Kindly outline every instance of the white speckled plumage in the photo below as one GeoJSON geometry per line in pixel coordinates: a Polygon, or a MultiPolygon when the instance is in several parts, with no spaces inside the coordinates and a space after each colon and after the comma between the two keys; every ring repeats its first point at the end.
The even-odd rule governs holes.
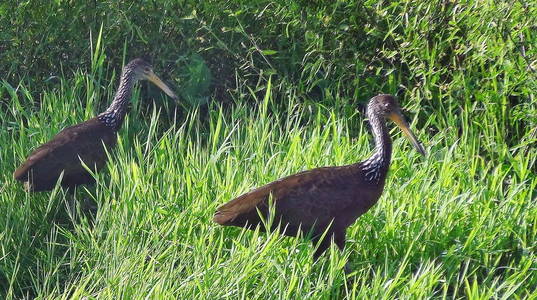
{"type": "Polygon", "coordinates": [[[50,140],[35,149],[21,165],[12,173],[15,179],[22,182],[28,191],[44,191],[53,189],[61,177],[61,185],[65,187],[74,187],[79,185],[92,183],[96,180],[86,168],[90,168],[97,172],[104,167],[108,157],[108,151],[116,145],[117,139],[117,133],[123,122],[131,96],[133,86],[137,80],[147,79],[154,83],[172,98],[176,99],[176,95],[154,74],[150,64],[138,58],[132,60],[123,68],[119,86],[113,101],[107,109],[96,117],[66,128],[61,131],[50,140]]]}
{"type": "Polygon", "coordinates": [[[368,181],[378,181],[381,177],[381,172],[388,169],[391,161],[392,145],[391,139],[388,133],[386,126],[385,116],[374,111],[376,109],[371,101],[367,108],[367,116],[368,116],[375,142],[375,153],[362,163],[362,170],[364,170],[368,181]]]}
{"type": "Polygon", "coordinates": [[[113,101],[107,109],[107,110],[97,116],[97,118],[107,126],[117,130],[121,127],[127,110],[127,106],[132,94],[132,89],[134,84],[138,79],[135,75],[133,70],[128,64],[123,70],[120,81],[120,84],[113,101]]]}

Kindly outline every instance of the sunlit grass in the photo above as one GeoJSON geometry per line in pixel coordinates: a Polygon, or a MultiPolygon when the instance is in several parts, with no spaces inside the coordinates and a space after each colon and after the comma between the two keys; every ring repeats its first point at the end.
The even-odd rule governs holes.
{"type": "Polygon", "coordinates": [[[410,299],[431,298],[484,299],[537,299],[537,100],[535,6],[518,3],[471,1],[465,5],[452,1],[350,1],[328,2],[324,5],[254,1],[219,2],[189,1],[177,5],[170,1],[155,1],[153,5],[99,1],[93,8],[77,2],[57,13],[62,1],[44,7],[18,6],[13,20],[4,19],[7,39],[18,43],[1,52],[0,66],[0,192],[0,298],[89,299],[173,298],[186,299],[410,299]],[[393,125],[394,153],[384,193],[377,204],[348,229],[346,249],[342,254],[334,246],[317,264],[312,261],[313,248],[307,240],[219,226],[211,221],[217,206],[253,188],[301,170],[357,162],[371,155],[371,134],[360,107],[379,92],[397,93],[412,127],[429,154],[422,158],[393,125]],[[78,188],[73,196],[60,188],[51,192],[27,194],[11,175],[30,151],[66,127],[95,116],[109,104],[116,88],[119,64],[144,51],[154,53],[155,70],[184,98],[178,106],[145,83],[135,90],[130,111],[105,171],[96,174],[97,185],[78,188]],[[77,203],[94,200],[100,208],[94,217],[72,212],[72,198],[77,203]],[[69,16],[87,9],[93,11],[99,26],[69,16]],[[14,28],[28,14],[42,27],[14,28]],[[44,38],[27,59],[27,45],[35,45],[35,37],[44,38]],[[354,271],[346,275],[342,268],[348,261],[354,271]],[[58,61],[63,52],[72,56],[65,61],[58,61]]]}
{"type": "MultiPolygon", "coordinates": [[[[537,158],[534,148],[526,154],[497,145],[503,156],[496,162],[480,157],[475,125],[464,126],[462,140],[457,131],[447,128],[434,135],[427,134],[424,128],[414,128],[430,154],[422,159],[396,129],[392,130],[395,140],[392,166],[384,193],[378,204],[349,228],[347,247],[342,255],[334,248],[316,264],[311,261],[312,248],[307,240],[217,226],[211,220],[215,207],[252,188],[298,171],[319,166],[350,164],[370,155],[370,135],[361,115],[352,108],[302,105],[292,96],[280,102],[265,88],[265,99],[257,99],[257,106],[239,104],[225,107],[212,103],[204,116],[198,109],[182,112],[182,117],[162,113],[162,108],[152,104],[142,118],[139,105],[130,113],[105,172],[97,174],[98,185],[78,189],[75,198],[93,198],[100,207],[94,223],[82,217],[70,223],[65,207],[70,197],[60,189],[51,193],[27,194],[11,177],[11,172],[30,150],[62,128],[91,116],[91,100],[74,101],[66,97],[89,87],[75,85],[60,92],[44,93],[39,109],[31,113],[15,110],[2,113],[3,124],[9,128],[0,133],[4,146],[1,151],[3,187],[0,197],[2,206],[2,285],[9,296],[129,298],[146,296],[209,299],[230,298],[365,298],[420,297],[490,297],[529,296],[537,283],[535,246],[537,206],[531,198],[537,186],[536,174],[528,171],[537,158]],[[342,267],[348,259],[355,271],[346,277],[342,267]]],[[[21,106],[29,105],[13,98],[21,106]]],[[[344,99],[333,99],[342,104],[344,99]]]]}

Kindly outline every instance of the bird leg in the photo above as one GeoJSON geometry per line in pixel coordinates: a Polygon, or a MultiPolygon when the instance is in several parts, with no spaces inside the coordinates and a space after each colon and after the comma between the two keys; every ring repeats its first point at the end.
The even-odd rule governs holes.
{"type": "MultiPolygon", "coordinates": [[[[314,246],[318,244],[318,246],[313,255],[314,261],[317,261],[319,257],[323,254],[330,245],[332,238],[333,238],[335,243],[341,252],[343,251],[345,246],[345,230],[341,231],[329,232],[324,237],[321,235],[317,235],[311,239],[314,246]]],[[[345,265],[344,270],[346,274],[349,274],[352,270],[348,261],[345,265]]]]}
{"type": "Polygon", "coordinates": [[[316,236],[312,238],[312,242],[314,246],[314,248],[317,244],[317,248],[314,253],[313,256],[314,261],[317,261],[319,257],[323,254],[330,245],[331,239],[331,238],[333,234],[332,232],[328,232],[323,238],[322,234],[316,236]]]}
{"type": "Polygon", "coordinates": [[[344,229],[343,231],[338,231],[334,233],[334,240],[340,251],[342,251],[344,250],[346,237],[345,238],[346,233],[344,229]]]}
{"type": "Polygon", "coordinates": [[[97,213],[98,208],[97,203],[90,198],[85,197],[84,196],[82,200],[76,199],[75,194],[75,187],[68,187],[68,194],[69,196],[67,205],[69,213],[74,220],[77,217],[79,212],[87,217],[95,217],[97,213]]]}
{"type": "MultiPolygon", "coordinates": [[[[346,233],[344,229],[343,231],[341,231],[335,232],[334,237],[335,242],[341,252],[343,252],[345,245],[346,237],[346,233]]],[[[348,274],[352,271],[351,266],[350,268],[350,263],[347,261],[344,268],[345,273],[348,274]]]]}
{"type": "Polygon", "coordinates": [[[323,254],[330,245],[332,238],[333,238],[335,243],[342,252],[345,246],[345,242],[346,238],[345,237],[346,233],[345,230],[338,231],[332,230],[323,235],[321,234],[315,235],[312,240],[313,245],[316,246],[320,242],[314,254],[314,258],[315,260],[323,254]]]}

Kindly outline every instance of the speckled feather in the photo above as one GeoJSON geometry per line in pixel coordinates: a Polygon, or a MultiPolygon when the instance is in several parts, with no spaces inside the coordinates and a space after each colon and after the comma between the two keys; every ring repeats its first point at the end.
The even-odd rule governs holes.
{"type": "Polygon", "coordinates": [[[94,178],[83,166],[82,162],[92,169],[98,171],[105,165],[107,157],[105,148],[109,150],[116,145],[117,133],[123,122],[131,96],[132,87],[138,79],[134,71],[137,66],[149,64],[140,59],[135,59],[124,67],[120,81],[120,85],[112,102],[106,111],[91,119],[73,126],[66,128],[53,137],[50,141],[42,145],[33,151],[27,159],[14,173],[14,178],[24,183],[26,188],[31,191],[39,191],[52,190],[63,172],[61,186],[70,187],[94,182],[94,178]]]}
{"type": "Polygon", "coordinates": [[[96,117],[85,122],[66,128],[56,135],[48,142],[35,149],[23,164],[14,172],[14,178],[20,181],[26,182],[27,188],[32,191],[41,191],[53,189],[62,172],[64,172],[61,185],[67,187],[82,184],[92,183],[94,179],[82,165],[82,161],[89,167],[97,171],[101,169],[105,164],[107,157],[105,147],[109,150],[115,146],[117,137],[115,130],[105,125],[96,117]]]}
{"type": "Polygon", "coordinates": [[[378,200],[382,193],[391,158],[392,147],[391,140],[387,132],[384,115],[378,112],[378,105],[384,101],[396,103],[391,95],[379,95],[371,100],[368,109],[368,115],[375,141],[375,153],[367,160],[354,164],[345,166],[317,168],[289,176],[260,187],[238,197],[219,207],[214,216],[213,220],[220,225],[245,227],[252,229],[260,225],[261,230],[265,229],[262,224],[262,219],[269,219],[269,201],[274,204],[274,221],[271,230],[280,225],[283,234],[290,236],[295,236],[301,231],[306,234],[312,234],[313,242],[321,242],[314,255],[315,258],[322,254],[328,246],[332,235],[340,249],[344,248],[346,228],[354,223],[356,219],[371,208],[378,200]],[[328,231],[324,239],[320,239],[321,235],[328,231]]]}
{"type": "MultiPolygon", "coordinates": [[[[258,213],[258,209],[264,217],[268,217],[270,198],[275,206],[274,226],[281,224],[288,227],[284,234],[291,236],[296,235],[299,227],[308,232],[313,229],[313,233],[321,235],[328,225],[333,222],[334,229],[347,227],[376,203],[384,185],[383,175],[380,181],[371,182],[364,178],[366,173],[362,168],[364,163],[354,165],[335,167],[326,167],[309,170],[280,179],[242,195],[219,207],[213,220],[222,225],[243,227],[248,226],[254,227],[262,222],[258,213]],[[369,189],[363,189],[364,186],[376,187],[369,189]]],[[[383,172],[387,172],[387,168],[382,168],[383,172]]]]}

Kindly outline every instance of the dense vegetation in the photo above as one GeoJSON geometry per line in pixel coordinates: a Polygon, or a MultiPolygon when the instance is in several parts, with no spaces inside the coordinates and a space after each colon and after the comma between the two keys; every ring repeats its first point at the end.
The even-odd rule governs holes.
{"type": "Polygon", "coordinates": [[[537,96],[537,4],[523,1],[372,1],[249,1],[65,1],[3,1],[0,8],[0,298],[111,298],[174,297],[185,299],[419,298],[423,297],[487,299],[491,297],[537,299],[537,96]],[[414,128],[430,154],[422,159],[394,129],[394,157],[385,192],[377,205],[348,230],[349,244],[343,254],[334,249],[318,264],[311,261],[312,248],[306,240],[218,226],[210,221],[216,206],[252,188],[298,171],[324,165],[342,165],[365,159],[371,152],[370,135],[360,106],[378,92],[397,93],[414,128]],[[50,193],[26,194],[11,173],[30,151],[65,127],[89,118],[105,108],[114,94],[120,68],[125,61],[141,55],[152,58],[156,72],[182,95],[179,107],[146,83],[135,93],[131,110],[105,172],[96,175],[99,184],[78,189],[72,197],[60,188],[50,193]],[[100,209],[94,218],[71,210],[73,196],[79,202],[96,201],[100,209]],[[348,259],[355,272],[345,276],[342,267],[348,259]]]}

